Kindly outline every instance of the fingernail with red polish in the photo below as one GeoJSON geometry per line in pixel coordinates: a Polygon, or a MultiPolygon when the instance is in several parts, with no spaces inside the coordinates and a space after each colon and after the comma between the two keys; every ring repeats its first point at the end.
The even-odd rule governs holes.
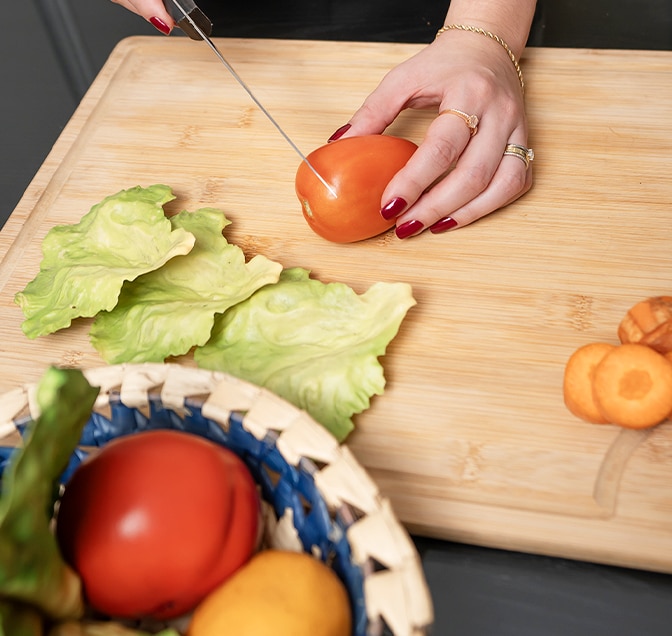
{"type": "Polygon", "coordinates": [[[442,233],[455,228],[459,224],[452,217],[448,216],[441,219],[429,227],[431,233],[437,234],[442,233]]]}
{"type": "Polygon", "coordinates": [[[349,123],[344,125],[339,128],[329,137],[328,142],[331,142],[337,140],[351,128],[351,124],[349,123]]]}
{"type": "Polygon", "coordinates": [[[149,21],[154,27],[165,35],[170,35],[171,29],[164,21],[157,17],[154,16],[149,19],[149,21]]]}
{"type": "Polygon", "coordinates": [[[404,211],[407,206],[407,201],[400,197],[395,197],[390,201],[382,208],[380,212],[382,217],[387,220],[393,219],[398,216],[404,211]]]}
{"type": "Polygon", "coordinates": [[[424,225],[420,221],[416,220],[410,220],[403,223],[395,229],[395,233],[398,238],[403,239],[415,234],[423,229],[424,225]]]}

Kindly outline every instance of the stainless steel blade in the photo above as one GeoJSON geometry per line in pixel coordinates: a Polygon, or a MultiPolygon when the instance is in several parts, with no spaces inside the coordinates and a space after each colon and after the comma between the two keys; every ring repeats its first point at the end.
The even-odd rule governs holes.
{"type": "MultiPolygon", "coordinates": [[[[270,113],[262,104],[249,87],[225,58],[218,48],[206,33],[192,16],[192,11],[197,10],[200,12],[192,0],[168,0],[177,8],[183,17],[184,21],[189,25],[189,29],[198,34],[203,41],[206,42],[211,49],[237,82],[246,92],[252,100],[294,150],[303,161],[327,189],[332,196],[337,197],[336,190],[322,176],[316,169],[270,113]]],[[[177,24],[181,24],[180,19],[177,24]]]]}

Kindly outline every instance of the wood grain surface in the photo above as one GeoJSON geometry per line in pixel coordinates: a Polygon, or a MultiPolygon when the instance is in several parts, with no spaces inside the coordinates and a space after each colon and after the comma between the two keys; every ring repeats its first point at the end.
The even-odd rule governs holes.
{"type": "MultiPolygon", "coordinates": [[[[387,379],[386,392],[360,417],[348,444],[392,502],[399,517],[414,532],[469,543],[672,572],[672,423],[642,433],[582,423],[568,413],[561,399],[563,365],[576,347],[593,340],[616,342],[616,324],[630,305],[646,296],[672,293],[672,53],[529,48],[523,60],[536,182],[532,191],[518,202],[458,232],[399,241],[391,233],[354,245],[329,244],[312,233],[303,220],[293,189],[298,158],[204,45],[181,38],[138,37],[125,40],[117,47],[0,234],[0,392],[37,379],[49,363],[96,367],[102,362],[88,342],[88,320],[56,334],[29,341],[20,330],[22,315],[12,298],[38,273],[41,239],[54,224],[74,223],[103,197],[134,185],[169,184],[178,196],[168,211],[213,206],[223,209],[233,223],[226,235],[251,257],[259,252],[287,266],[303,266],[323,281],[344,281],[361,293],[376,281],[409,281],[417,301],[382,360],[387,379]]],[[[419,45],[226,39],[218,41],[226,57],[305,153],[322,144],[351,114],[390,68],[420,49],[419,45]]],[[[433,113],[405,112],[388,131],[420,142],[433,113]]]]}

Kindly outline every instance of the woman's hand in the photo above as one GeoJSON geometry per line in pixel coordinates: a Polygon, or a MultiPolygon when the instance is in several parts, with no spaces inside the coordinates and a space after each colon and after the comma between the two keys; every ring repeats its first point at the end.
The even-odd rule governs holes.
{"type": "Polygon", "coordinates": [[[429,127],[425,139],[408,163],[388,184],[381,202],[381,214],[387,218],[396,218],[396,233],[399,238],[406,238],[429,228],[431,232],[438,233],[464,226],[515,200],[529,190],[532,184],[532,173],[522,156],[503,155],[508,143],[526,147],[528,134],[522,88],[515,68],[505,49],[496,41],[484,35],[450,29],[416,55],[390,71],[349,122],[335,133],[330,140],[348,136],[382,133],[405,108],[434,109],[438,113],[452,109],[462,113],[448,112],[438,115],[429,127]],[[479,118],[475,134],[466,119],[467,115],[479,118]]]}
{"type": "Polygon", "coordinates": [[[162,0],[113,0],[111,1],[141,16],[151,23],[156,29],[166,35],[170,34],[175,24],[172,18],[165,8],[162,0]]]}

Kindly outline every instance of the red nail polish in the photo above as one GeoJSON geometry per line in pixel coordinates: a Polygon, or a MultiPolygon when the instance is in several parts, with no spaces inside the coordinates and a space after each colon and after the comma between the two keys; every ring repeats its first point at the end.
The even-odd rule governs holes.
{"type": "Polygon", "coordinates": [[[424,226],[420,221],[413,219],[414,220],[407,221],[398,226],[395,231],[397,238],[403,239],[415,234],[422,230],[424,226]]]}
{"type": "Polygon", "coordinates": [[[344,134],[351,128],[351,124],[349,123],[344,125],[339,128],[329,137],[328,142],[336,141],[338,139],[344,134]]]}
{"type": "Polygon", "coordinates": [[[154,16],[149,19],[149,21],[154,27],[165,35],[170,35],[171,29],[164,21],[157,17],[154,16]]]}
{"type": "Polygon", "coordinates": [[[459,224],[452,217],[448,216],[441,219],[429,227],[431,233],[438,234],[450,230],[456,227],[459,224]]]}
{"type": "Polygon", "coordinates": [[[387,220],[393,219],[401,214],[407,206],[407,201],[400,197],[395,197],[390,201],[382,208],[380,212],[382,217],[387,220]]]}

